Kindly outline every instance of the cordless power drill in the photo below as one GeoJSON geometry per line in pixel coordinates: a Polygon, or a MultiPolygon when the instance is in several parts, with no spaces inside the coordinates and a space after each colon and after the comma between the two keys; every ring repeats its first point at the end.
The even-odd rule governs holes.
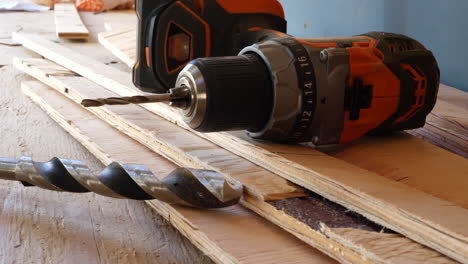
{"type": "MultiPolygon", "coordinates": [[[[374,32],[347,38],[298,39],[286,34],[286,23],[281,5],[275,0],[137,0],[137,11],[139,22],[138,56],[133,75],[135,86],[154,95],[84,100],[83,105],[90,106],[167,101],[173,106],[180,108],[186,124],[198,131],[207,132],[246,129],[251,137],[284,142],[311,142],[316,145],[326,145],[350,142],[366,134],[381,134],[393,131],[416,128],[424,125],[426,116],[435,104],[439,81],[439,70],[434,56],[417,41],[402,35],[374,32]]],[[[107,196],[142,200],[157,199],[167,202],[205,208],[216,208],[229,206],[238,202],[242,194],[242,185],[214,171],[179,168],[160,181],[148,169],[139,165],[112,163],[96,176],[82,162],[55,158],[48,162],[35,162],[30,158],[24,157],[19,159],[0,159],[0,179],[21,181],[25,186],[36,186],[51,190],[74,192],[93,192],[107,196]]]]}
{"type": "Polygon", "coordinates": [[[181,108],[186,123],[196,131],[207,132],[245,129],[254,138],[285,142],[311,142],[316,145],[348,143],[366,134],[383,134],[388,132],[422,127],[428,114],[435,104],[439,83],[439,69],[433,54],[417,41],[402,35],[380,32],[372,32],[352,37],[338,38],[296,38],[286,34],[286,24],[282,7],[277,0],[139,0],[136,7],[139,20],[137,63],[134,68],[134,84],[143,91],[155,93],[167,93],[165,99],[173,106],[181,108]]]}

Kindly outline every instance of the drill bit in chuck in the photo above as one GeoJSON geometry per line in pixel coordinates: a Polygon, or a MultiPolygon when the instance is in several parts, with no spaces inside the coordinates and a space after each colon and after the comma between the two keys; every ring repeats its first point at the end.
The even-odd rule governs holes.
{"type": "Polygon", "coordinates": [[[155,95],[138,96],[124,97],[114,97],[104,98],[88,99],[84,99],[81,104],[86,107],[97,107],[105,105],[116,105],[139,104],[147,103],[162,102],[169,102],[171,98],[169,94],[159,94],[155,95]]]}
{"type": "Polygon", "coordinates": [[[139,104],[149,103],[164,102],[173,102],[190,100],[190,90],[186,87],[178,87],[170,89],[170,93],[164,94],[158,94],[142,95],[126,97],[112,97],[106,98],[86,99],[82,100],[81,104],[86,107],[97,107],[105,105],[116,105],[139,104]]]}
{"type": "Polygon", "coordinates": [[[237,204],[242,194],[242,186],[239,182],[230,181],[216,171],[182,168],[178,168],[160,181],[147,167],[139,165],[130,165],[113,162],[97,175],[93,174],[85,164],[79,161],[54,158],[47,162],[35,162],[29,157],[22,157],[18,159],[6,159],[0,158],[0,179],[21,181],[26,186],[35,186],[50,190],[79,193],[93,192],[105,196],[117,198],[140,200],[146,200],[157,199],[168,203],[177,204],[201,208],[220,208],[237,204]]]}

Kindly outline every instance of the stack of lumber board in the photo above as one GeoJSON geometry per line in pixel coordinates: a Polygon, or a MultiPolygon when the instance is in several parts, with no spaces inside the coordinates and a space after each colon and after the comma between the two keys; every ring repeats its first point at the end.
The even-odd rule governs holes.
{"type": "MultiPolygon", "coordinates": [[[[253,141],[240,132],[200,134],[188,129],[173,110],[157,103],[141,106],[112,106],[83,110],[78,104],[83,98],[141,94],[132,86],[130,73],[119,71],[98,61],[88,58],[40,36],[28,34],[16,34],[14,39],[50,60],[16,59],[15,66],[56,90],[34,83],[23,84],[24,91],[53,118],[105,163],[115,160],[146,165],[157,172],[174,165],[213,169],[244,184],[246,192],[242,204],[302,240],[341,262],[398,263],[449,263],[455,261],[468,262],[468,202],[467,188],[468,160],[406,134],[388,138],[366,139],[328,154],[301,146],[290,146],[253,141]],[[422,173],[415,164],[425,165],[422,173]],[[173,162],[165,161],[160,155],[173,162]],[[441,178],[440,172],[447,173],[441,178]]],[[[207,254],[219,262],[236,262],[241,261],[221,245],[224,238],[230,237],[231,229],[220,226],[215,233],[226,232],[225,236],[215,238],[209,227],[213,222],[206,222],[205,229],[190,228],[197,220],[203,218],[204,212],[191,209],[174,207],[158,202],[152,202],[153,206],[207,254]],[[192,211],[191,217],[187,217],[186,211],[192,211]]],[[[307,257],[307,253],[298,254],[289,253],[289,263],[307,257]]],[[[261,244],[250,249],[262,253],[261,244]]],[[[132,52],[128,48],[119,55],[132,52]]],[[[303,248],[296,245],[296,250],[303,252],[303,248]]]]}
{"type": "MultiPolygon", "coordinates": [[[[184,207],[172,206],[156,200],[147,203],[152,207],[198,247],[208,256],[218,263],[270,263],[277,261],[287,264],[291,258],[288,254],[293,253],[295,263],[309,263],[313,261],[321,263],[334,263],[330,259],[299,241],[293,239],[284,232],[280,232],[255,215],[240,206],[236,206],[218,210],[209,210],[203,211],[184,207]],[[255,229],[255,236],[251,233],[255,229]]],[[[175,169],[176,165],[107,125],[92,114],[73,103],[41,83],[32,81],[22,83],[23,91],[58,123],[89,150],[94,155],[106,165],[115,160],[132,164],[142,164],[148,167],[157,175],[165,175],[175,169]]]]}

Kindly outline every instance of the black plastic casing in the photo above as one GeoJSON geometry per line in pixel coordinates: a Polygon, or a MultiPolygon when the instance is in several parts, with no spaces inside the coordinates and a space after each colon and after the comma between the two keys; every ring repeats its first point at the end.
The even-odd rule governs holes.
{"type": "Polygon", "coordinates": [[[146,64],[146,47],[151,47],[153,36],[155,29],[156,16],[161,13],[173,0],[159,0],[155,1],[147,0],[137,0],[135,6],[136,14],[138,18],[138,25],[137,30],[138,36],[136,45],[137,45],[137,59],[133,69],[133,82],[140,90],[151,92],[166,92],[166,89],[160,89],[165,86],[156,78],[151,67],[146,64]]]}
{"type": "Polygon", "coordinates": [[[175,23],[191,35],[191,53],[190,60],[202,57],[219,56],[235,56],[243,47],[253,44],[244,37],[254,26],[282,32],[286,32],[286,22],[283,18],[270,14],[256,13],[232,14],[227,12],[214,0],[204,0],[204,9],[200,14],[191,0],[137,0],[136,9],[138,20],[137,61],[133,69],[133,83],[141,90],[154,93],[166,93],[175,83],[178,75],[185,64],[173,69],[167,69],[167,56],[164,51],[167,44],[167,33],[169,23],[175,23]]]}

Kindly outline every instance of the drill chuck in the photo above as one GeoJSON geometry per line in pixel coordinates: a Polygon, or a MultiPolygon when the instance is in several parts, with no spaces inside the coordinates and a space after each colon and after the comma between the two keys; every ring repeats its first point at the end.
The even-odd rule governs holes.
{"type": "Polygon", "coordinates": [[[246,55],[224,57],[200,58],[193,61],[181,71],[177,79],[176,86],[187,87],[191,90],[191,103],[182,110],[185,122],[192,128],[198,131],[205,132],[232,130],[246,130],[256,131],[262,128],[269,118],[273,102],[273,91],[271,86],[270,75],[262,59],[254,54],[244,54],[246,55]]]}
{"type": "Polygon", "coordinates": [[[49,190],[79,193],[93,192],[107,197],[141,200],[148,200],[157,199],[169,203],[202,208],[219,208],[233,205],[238,202],[242,194],[242,185],[237,182],[231,181],[215,171],[183,168],[178,168],[160,181],[146,166],[123,164],[113,162],[97,175],[93,174],[85,164],[79,161],[54,158],[47,162],[35,162],[29,157],[22,157],[18,160],[0,158],[0,179],[21,181],[26,186],[35,186],[49,190]]]}
{"type": "MultiPolygon", "coordinates": [[[[301,79],[298,79],[298,68],[289,48],[281,42],[270,40],[257,45],[253,45],[246,48],[237,56],[202,58],[196,59],[183,69],[176,82],[176,86],[189,87],[192,92],[191,104],[183,110],[184,120],[192,128],[201,132],[208,132],[234,130],[246,130],[251,137],[279,141],[299,141],[303,139],[304,128],[298,128],[296,120],[299,113],[313,107],[315,100],[312,93],[310,97],[304,94],[304,90],[300,88],[301,82],[313,81],[312,67],[306,72],[302,71],[301,79]],[[310,103],[303,104],[305,100],[310,103]]],[[[301,51],[300,56],[309,56],[301,44],[294,42],[301,51]]]]}

